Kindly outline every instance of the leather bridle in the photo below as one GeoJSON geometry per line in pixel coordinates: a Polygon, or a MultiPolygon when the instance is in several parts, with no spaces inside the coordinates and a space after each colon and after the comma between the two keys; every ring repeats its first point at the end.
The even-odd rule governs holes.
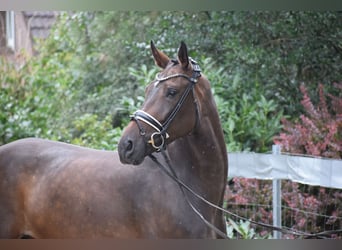
{"type": "MultiPolygon", "coordinates": [[[[180,73],[169,75],[164,77],[156,76],[156,80],[155,85],[159,84],[168,80],[181,77],[187,79],[189,83],[185,90],[173,109],[169,114],[163,123],[160,122],[150,114],[142,110],[138,110],[131,116],[131,120],[135,121],[139,129],[141,136],[145,136],[146,132],[141,125],[140,122],[143,122],[157,131],[153,133],[147,143],[151,144],[154,149],[158,152],[166,148],[166,141],[169,137],[167,131],[180,109],[183,105],[186,99],[189,94],[193,89],[194,85],[197,83],[198,79],[201,75],[201,71],[199,66],[196,61],[191,58],[189,58],[193,68],[192,76],[191,77],[185,74],[180,73]]],[[[198,110],[196,110],[197,116],[198,114],[198,110]]]]}

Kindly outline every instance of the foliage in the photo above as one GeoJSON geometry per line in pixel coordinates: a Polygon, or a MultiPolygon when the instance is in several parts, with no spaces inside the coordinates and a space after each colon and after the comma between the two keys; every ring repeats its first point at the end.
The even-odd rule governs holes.
{"type": "MultiPolygon", "coordinates": [[[[67,32],[63,34],[62,39],[66,39],[78,44],[78,46],[74,51],[74,55],[78,62],[74,66],[82,77],[81,83],[78,87],[76,94],[76,104],[70,112],[73,116],[78,116],[84,113],[96,113],[101,119],[110,114],[115,114],[117,109],[121,109],[121,97],[126,98],[134,98],[142,94],[129,72],[130,67],[135,68],[141,65],[141,61],[147,61],[146,50],[139,47],[134,40],[138,35],[134,26],[144,23],[137,18],[145,19],[143,15],[138,12],[136,18],[128,14],[131,12],[76,12],[71,15],[64,14],[60,26],[66,27],[67,32]]],[[[152,62],[148,59],[150,66],[152,62]]]]}
{"type": "MultiPolygon", "coordinates": [[[[243,217],[251,220],[268,224],[272,221],[272,211],[271,207],[272,203],[272,185],[270,181],[262,181],[254,179],[240,178],[233,178],[229,183],[226,190],[225,196],[225,200],[227,204],[228,210],[234,212],[243,217]],[[263,204],[260,206],[256,205],[258,204],[263,204]]],[[[263,228],[258,228],[257,231],[261,236],[267,235],[267,231],[263,228]]]]}
{"type": "Polygon", "coordinates": [[[152,38],[161,49],[172,56],[176,52],[174,48],[183,40],[189,45],[190,55],[198,60],[211,57],[216,65],[226,73],[228,84],[238,76],[245,89],[253,89],[256,83],[263,88],[263,94],[266,100],[272,100],[279,106],[283,107],[286,114],[299,112],[298,102],[300,95],[293,90],[303,81],[312,89],[311,82],[325,82],[329,89],[331,82],[341,78],[342,67],[341,38],[341,12],[317,12],[303,11],[297,12],[279,11],[275,12],[263,11],[253,11],[235,12],[227,11],[187,12],[180,11],[144,12],[129,11],[129,12],[106,11],[102,12],[76,12],[71,15],[65,15],[61,24],[62,30],[68,30],[56,38],[64,44],[78,44],[74,54],[78,61],[77,70],[84,76],[83,81],[78,90],[78,104],[74,111],[75,115],[86,112],[91,113],[95,112],[102,117],[111,112],[112,107],[119,108],[120,101],[112,96],[124,96],[131,98],[140,94],[135,81],[129,73],[129,67],[138,68],[142,65],[151,65],[149,42],[152,38]]]}
{"type": "MultiPolygon", "coordinates": [[[[67,41],[64,48],[74,49],[74,57],[78,61],[73,65],[75,71],[83,77],[75,95],[75,105],[69,112],[71,117],[77,117],[85,113],[96,113],[100,119],[111,113],[115,118],[113,123],[119,126],[126,120],[120,118],[128,112],[122,109],[122,98],[137,103],[137,97],[144,95],[141,86],[130,72],[132,68],[146,67],[148,72],[152,67],[149,50],[149,42],[152,38],[162,50],[172,56],[180,40],[186,41],[189,46],[190,55],[202,63],[209,78],[216,88],[217,99],[228,145],[229,151],[250,150],[262,152],[268,150],[272,141],[272,136],[280,131],[279,119],[283,111],[287,114],[299,112],[298,102],[299,96],[297,92],[291,90],[301,82],[319,81],[326,82],[329,89],[330,80],[341,78],[340,30],[340,12],[260,12],[256,11],[240,12],[215,11],[205,12],[123,12],[76,12],[71,15],[64,15],[60,24],[62,35],[54,35],[58,40],[67,41]],[[212,65],[206,65],[207,57],[212,57],[212,65]]],[[[146,78],[144,84],[149,83],[146,78]]]]}
{"type": "MultiPolygon", "coordinates": [[[[342,97],[324,93],[324,88],[321,83],[318,88],[319,102],[316,108],[311,99],[306,88],[303,84],[300,89],[303,95],[303,99],[301,102],[304,108],[306,115],[301,115],[300,120],[295,123],[290,122],[283,118],[284,132],[282,133],[274,139],[276,144],[281,144],[284,150],[293,153],[307,154],[315,156],[320,156],[341,159],[342,157],[342,97]],[[328,103],[327,97],[330,97],[332,104],[328,103]]],[[[336,88],[342,90],[342,84],[335,84],[336,88]]]]}
{"type": "Polygon", "coordinates": [[[2,58],[0,66],[0,84],[1,88],[0,97],[0,144],[6,143],[18,139],[25,137],[53,137],[59,127],[59,120],[62,120],[64,116],[64,109],[68,109],[70,101],[73,95],[69,88],[70,85],[74,80],[68,70],[70,61],[69,53],[65,52],[45,51],[43,49],[41,54],[35,58],[27,59],[23,65],[19,66],[2,58]]]}
{"type": "Polygon", "coordinates": [[[203,61],[208,77],[212,84],[212,89],[214,93],[219,112],[227,146],[229,152],[236,151],[251,150],[259,152],[263,152],[268,151],[272,144],[273,135],[280,131],[281,127],[280,121],[283,116],[283,112],[273,99],[265,99],[265,91],[261,85],[257,81],[251,89],[246,88],[241,80],[240,75],[236,75],[233,82],[229,82],[229,77],[222,67],[216,68],[212,59],[208,58],[203,61]]]}
{"type": "MultiPolygon", "coordinates": [[[[21,98],[14,98],[13,91],[2,92],[2,101],[8,103],[7,110],[2,113],[2,125],[7,132],[3,142],[27,136],[38,136],[70,141],[74,118],[78,119],[85,114],[95,114],[100,121],[111,115],[113,126],[122,128],[128,122],[128,116],[141,102],[145,86],[156,71],[149,54],[149,42],[152,38],[160,48],[172,57],[176,52],[175,48],[182,39],[188,44],[190,55],[199,61],[212,84],[224,129],[229,151],[251,150],[261,152],[267,151],[272,143],[272,136],[278,133],[281,127],[279,120],[284,113],[294,118],[301,110],[298,92],[292,90],[298,86],[300,82],[305,82],[310,94],[314,88],[309,82],[325,82],[326,89],[331,90],[330,81],[341,78],[341,12],[277,12],[257,11],[235,12],[226,11],[188,12],[179,11],[147,12],[134,12],[101,11],[103,12],[65,12],[60,17],[50,36],[44,44],[39,43],[39,57],[31,59],[23,68],[13,70],[11,82],[22,82],[21,86],[25,89],[25,104],[21,98]]],[[[2,76],[11,77],[5,71],[2,76]]]]}
{"type": "MultiPolygon", "coordinates": [[[[305,232],[318,232],[332,230],[341,228],[342,224],[342,195],[339,189],[330,189],[299,184],[286,180],[282,180],[282,226],[305,232]]],[[[272,224],[272,183],[268,180],[263,180],[240,178],[235,177],[230,182],[229,188],[227,187],[225,200],[228,210],[251,220],[268,224],[272,224]]],[[[271,231],[260,226],[250,225],[254,232],[261,237],[266,237],[271,231]]],[[[282,238],[295,238],[290,234],[284,234],[282,238]]],[[[246,231],[241,234],[246,236],[246,231]]],[[[330,237],[336,238],[336,234],[330,237]]]]}
{"type": "MultiPolygon", "coordinates": [[[[233,73],[232,78],[237,72],[241,75],[244,83],[252,80],[260,82],[268,91],[266,97],[273,97],[284,108],[287,115],[297,112],[300,95],[294,91],[301,82],[307,83],[311,90],[315,88],[309,84],[315,82],[325,82],[328,88],[333,81],[341,78],[341,59],[342,55],[341,44],[341,19],[338,12],[264,12],[251,12],[238,12],[230,13],[225,20],[218,17],[225,30],[220,40],[224,45],[220,45],[229,53],[222,53],[225,57],[222,62],[226,62],[226,70],[233,73]]],[[[224,14],[214,13],[219,16],[224,14]]]]}
{"type": "Polygon", "coordinates": [[[74,127],[72,133],[72,138],[70,139],[70,143],[83,146],[87,146],[91,145],[91,147],[104,150],[115,150],[121,136],[121,128],[112,128],[112,117],[110,116],[105,117],[105,119],[100,121],[96,115],[90,114],[86,114],[75,120],[73,122],[74,127]]]}
{"type": "Polygon", "coordinates": [[[231,219],[229,217],[228,221],[230,221],[227,224],[227,232],[228,238],[233,239],[237,238],[238,240],[241,236],[242,239],[266,239],[266,238],[270,239],[272,235],[268,234],[264,235],[266,236],[262,236],[256,233],[254,229],[254,228],[251,227],[251,223],[248,221],[243,221],[241,220],[237,223],[231,219]],[[236,237],[234,234],[234,233],[234,229],[237,233],[236,237]]]}
{"type": "MultiPolygon", "coordinates": [[[[319,232],[332,230],[341,228],[342,224],[342,195],[340,190],[321,187],[316,187],[304,185],[289,181],[283,181],[282,184],[283,193],[282,197],[284,206],[288,209],[283,210],[283,215],[285,219],[283,222],[284,225],[295,229],[307,232],[319,232]]],[[[336,235],[331,235],[332,238],[336,238],[336,235]]]]}
{"type": "MultiPolygon", "coordinates": [[[[284,151],[292,153],[306,154],[315,156],[342,159],[342,99],[340,91],[334,91],[339,94],[335,95],[326,92],[323,85],[319,83],[318,90],[318,98],[309,97],[308,88],[301,84],[300,90],[303,95],[302,104],[305,114],[300,115],[300,119],[295,122],[291,122],[285,119],[283,121],[283,132],[274,138],[275,143],[282,145],[284,151]],[[318,100],[316,104],[313,100],[318,100]]],[[[319,231],[328,230],[341,227],[341,221],[336,217],[342,217],[341,210],[342,207],[340,190],[320,187],[312,187],[290,182],[286,182],[284,187],[290,191],[283,194],[283,199],[287,206],[294,209],[291,213],[297,222],[295,227],[299,229],[310,228],[311,231],[319,231]],[[304,206],[309,213],[304,214],[298,209],[304,206]],[[322,213],[323,210],[328,217],[320,217],[316,215],[322,213]]],[[[338,89],[342,90],[342,83],[333,85],[338,89]]]]}

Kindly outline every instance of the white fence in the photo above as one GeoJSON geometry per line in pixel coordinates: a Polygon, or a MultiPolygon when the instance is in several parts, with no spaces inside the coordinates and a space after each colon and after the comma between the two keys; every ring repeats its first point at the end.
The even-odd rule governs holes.
{"type": "Polygon", "coordinates": [[[249,153],[228,153],[229,177],[240,177],[272,180],[277,179],[288,179],[297,182],[310,185],[317,185],[326,187],[342,189],[342,160],[329,159],[323,158],[316,158],[297,156],[271,154],[249,153]]]}
{"type": "MultiPolygon", "coordinates": [[[[237,177],[252,178],[266,180],[273,180],[273,226],[281,227],[281,180],[290,180],[304,184],[342,189],[342,160],[329,159],[325,158],[316,158],[300,156],[281,155],[279,146],[274,145],[272,148],[272,154],[249,153],[228,153],[228,166],[229,164],[228,178],[237,177]]],[[[278,239],[281,238],[281,232],[274,231],[273,236],[278,239]]]]}

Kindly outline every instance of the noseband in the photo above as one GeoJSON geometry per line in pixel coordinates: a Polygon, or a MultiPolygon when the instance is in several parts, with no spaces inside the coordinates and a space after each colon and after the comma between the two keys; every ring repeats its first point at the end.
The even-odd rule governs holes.
{"type": "MultiPolygon", "coordinates": [[[[174,78],[182,77],[188,80],[189,84],[180,98],[173,109],[163,123],[159,122],[158,120],[148,113],[142,110],[138,110],[131,116],[131,120],[136,122],[140,132],[140,136],[145,136],[146,133],[140,123],[140,121],[143,122],[151,127],[157,131],[152,134],[150,139],[147,143],[151,144],[154,149],[159,152],[166,147],[165,141],[170,137],[167,131],[170,125],[184,103],[191,90],[193,90],[194,85],[197,83],[198,79],[201,75],[201,71],[199,66],[196,61],[191,58],[188,58],[193,67],[193,72],[191,78],[187,75],[179,73],[163,77],[156,76],[156,81],[155,85],[174,78]]],[[[195,111],[198,112],[198,110],[195,111]]]]}

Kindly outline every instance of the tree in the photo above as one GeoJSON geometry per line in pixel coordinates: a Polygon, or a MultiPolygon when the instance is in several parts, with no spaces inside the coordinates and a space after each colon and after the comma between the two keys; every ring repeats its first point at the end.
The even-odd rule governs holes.
{"type": "MultiPolygon", "coordinates": [[[[341,12],[238,11],[172,12],[168,11],[138,12],[100,11],[102,12],[67,12],[62,15],[45,44],[39,44],[42,56],[37,62],[29,62],[27,68],[34,66],[35,70],[41,69],[38,75],[44,78],[39,88],[39,96],[47,96],[52,100],[63,100],[63,93],[68,93],[68,99],[64,103],[65,110],[45,115],[46,119],[56,126],[64,130],[72,130],[75,119],[79,119],[86,114],[96,115],[98,121],[105,120],[110,116],[114,125],[122,128],[127,121],[128,113],[141,102],[145,86],[154,76],[158,69],[153,65],[149,49],[149,43],[151,39],[164,51],[172,57],[181,40],[188,44],[190,55],[199,62],[204,72],[210,77],[220,108],[221,119],[224,124],[227,141],[237,150],[249,149],[263,152],[270,146],[272,135],[278,132],[280,127],[279,118],[283,113],[289,117],[296,117],[302,110],[299,101],[301,97],[297,88],[304,81],[310,94],[315,90],[317,82],[324,82],[326,91],[337,95],[330,83],[340,81],[342,72],[341,47],[342,49],[341,12]],[[68,80],[63,80],[60,86],[58,76],[68,80]],[[53,122],[53,118],[58,119],[58,124],[53,122]],[[51,81],[50,85],[45,85],[45,81],[51,81]],[[51,90],[56,90],[56,96],[51,90]],[[250,122],[255,120],[257,125],[250,122]],[[259,128],[253,130],[254,125],[259,128]]],[[[39,79],[31,74],[31,86],[39,86],[39,79]]],[[[37,107],[37,114],[43,110],[37,107]]],[[[47,107],[46,112],[53,110],[47,107]]],[[[40,128],[31,128],[35,131],[40,128]]]]}
{"type": "MultiPolygon", "coordinates": [[[[332,83],[340,80],[342,76],[342,12],[329,12],[247,11],[233,12],[229,11],[209,12],[116,12],[112,12],[85,12],[77,13],[70,17],[66,21],[72,29],[70,33],[78,42],[78,54],[81,59],[81,72],[85,74],[83,86],[85,95],[81,95],[79,99],[88,100],[94,104],[96,100],[91,101],[90,93],[96,92],[104,104],[108,103],[108,93],[119,95],[123,93],[132,96],[139,94],[134,79],[128,74],[127,67],[137,67],[142,64],[151,65],[148,46],[151,39],[172,55],[181,40],[186,41],[189,46],[192,56],[199,60],[209,57],[213,58],[218,66],[222,66],[227,73],[226,85],[230,84],[236,76],[240,77],[244,88],[251,89],[257,84],[261,85],[267,99],[273,99],[285,108],[286,114],[297,113],[302,108],[298,105],[300,98],[300,93],[295,91],[301,83],[305,83],[312,92],[317,82],[324,82],[329,90],[332,83]]],[[[108,108],[103,105],[98,112],[104,108],[103,113],[108,113],[108,108]]],[[[91,106],[86,100],[84,106],[91,110],[91,106]]]]}

